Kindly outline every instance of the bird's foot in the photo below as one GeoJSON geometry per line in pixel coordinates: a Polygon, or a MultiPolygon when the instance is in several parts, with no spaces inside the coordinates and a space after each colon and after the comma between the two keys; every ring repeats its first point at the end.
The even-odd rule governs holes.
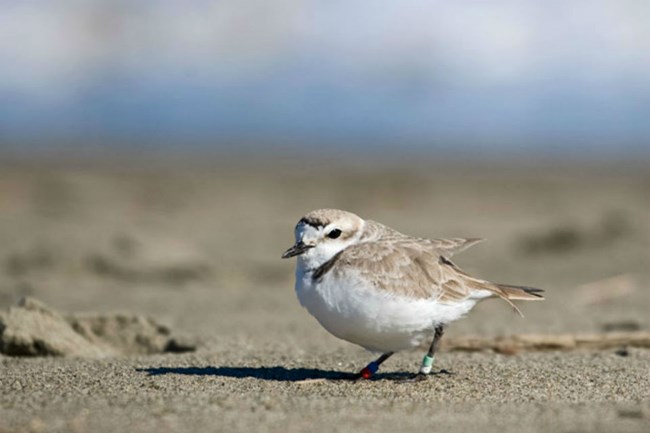
{"type": "Polygon", "coordinates": [[[429,375],[421,372],[417,372],[419,373],[413,374],[409,377],[401,379],[396,382],[400,383],[414,383],[423,381],[427,380],[429,375]]]}
{"type": "Polygon", "coordinates": [[[371,379],[379,368],[379,364],[377,362],[373,361],[365,367],[358,373],[353,376],[353,380],[357,381],[371,379]]]}
{"type": "Polygon", "coordinates": [[[451,375],[454,373],[444,369],[439,370],[441,371],[436,372],[424,373],[420,371],[420,372],[410,375],[412,376],[396,381],[399,383],[413,383],[425,381],[431,376],[438,375],[451,375]]]}
{"type": "Polygon", "coordinates": [[[359,372],[354,374],[350,377],[350,380],[355,381],[362,381],[371,379],[374,375],[374,373],[372,372],[366,367],[359,372]]]}

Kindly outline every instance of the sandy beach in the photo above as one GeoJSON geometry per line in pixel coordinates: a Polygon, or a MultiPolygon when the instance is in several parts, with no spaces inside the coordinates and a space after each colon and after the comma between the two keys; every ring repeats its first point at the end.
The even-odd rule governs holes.
{"type": "Polygon", "coordinates": [[[442,351],[435,368],[451,371],[412,385],[399,381],[418,368],[423,352],[402,352],[386,362],[376,379],[363,382],[341,380],[345,373],[360,370],[374,355],[329,335],[299,305],[293,290],[294,263],[279,256],[293,242],[292,227],[305,212],[319,207],[342,207],[410,234],[425,237],[479,237],[488,239],[455,259],[468,272],[495,281],[545,288],[546,302],[519,304],[526,318],[517,317],[505,303],[491,300],[478,305],[468,317],[452,325],[446,335],[450,340],[474,336],[487,339],[518,334],[563,335],[650,331],[650,176],[639,168],[620,166],[493,167],[462,164],[357,167],[268,164],[162,162],[155,164],[4,164],[0,170],[0,311],[5,312],[27,295],[62,315],[113,317],[117,313],[151,318],[193,349],[182,353],[134,353],[94,357],[27,357],[0,355],[0,432],[225,431],[293,432],[298,431],[480,431],[644,432],[650,423],[650,350],[638,347],[595,349],[497,352],[442,351]]]}

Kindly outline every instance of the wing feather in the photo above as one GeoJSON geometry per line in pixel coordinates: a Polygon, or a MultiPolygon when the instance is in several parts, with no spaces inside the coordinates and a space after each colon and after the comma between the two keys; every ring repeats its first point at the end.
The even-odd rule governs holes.
{"type": "Polygon", "coordinates": [[[370,281],[374,286],[389,293],[425,299],[435,298],[443,302],[454,302],[468,298],[477,290],[483,290],[484,287],[474,284],[473,280],[441,255],[440,250],[454,252],[473,242],[464,239],[442,243],[437,240],[428,245],[414,239],[399,241],[362,243],[349,247],[340,254],[329,268],[333,273],[342,273],[347,269],[354,268],[366,281],[370,281]]]}
{"type": "Polygon", "coordinates": [[[480,299],[488,297],[497,297],[505,301],[518,313],[523,314],[510,299],[543,299],[539,289],[529,289],[513,286],[495,284],[469,275],[449,260],[450,257],[474,245],[483,240],[475,238],[429,239],[412,238],[399,234],[388,239],[371,242],[364,242],[349,247],[338,254],[316,271],[314,277],[321,279],[328,271],[343,278],[351,267],[365,280],[386,293],[424,299],[435,299],[442,303],[454,303],[473,297],[480,299]]]}
{"type": "Polygon", "coordinates": [[[449,258],[483,241],[481,238],[455,238],[445,239],[442,238],[438,239],[432,239],[428,240],[429,244],[442,255],[449,258]]]}

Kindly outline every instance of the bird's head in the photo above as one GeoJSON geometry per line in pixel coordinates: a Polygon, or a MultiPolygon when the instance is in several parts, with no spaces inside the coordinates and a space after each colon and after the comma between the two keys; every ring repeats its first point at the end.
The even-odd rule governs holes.
{"type": "Polygon", "coordinates": [[[365,221],[354,213],[333,209],[319,209],[308,213],[298,222],[295,228],[295,244],[282,254],[282,258],[288,258],[296,256],[309,268],[314,268],[318,267],[346,248],[358,242],[361,237],[365,221]]]}

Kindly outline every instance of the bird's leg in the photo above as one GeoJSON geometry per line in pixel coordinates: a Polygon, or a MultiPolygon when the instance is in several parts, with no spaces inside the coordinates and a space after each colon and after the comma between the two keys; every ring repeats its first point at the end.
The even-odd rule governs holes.
{"type": "Polygon", "coordinates": [[[429,349],[423,360],[418,374],[428,375],[431,371],[433,363],[435,359],[435,354],[438,349],[440,341],[444,333],[444,325],[438,325],[435,329],[434,333],[434,337],[429,349]]]}
{"type": "Polygon", "coordinates": [[[431,372],[433,363],[435,359],[435,355],[438,349],[440,341],[444,333],[444,325],[438,325],[434,331],[434,337],[432,342],[426,355],[424,356],[419,372],[415,375],[409,379],[404,381],[409,382],[420,381],[426,379],[431,372]]]}
{"type": "Polygon", "coordinates": [[[379,366],[391,356],[392,356],[394,352],[389,352],[382,354],[379,358],[374,361],[370,363],[358,373],[355,375],[355,379],[369,379],[376,373],[379,368],[379,366]]]}

